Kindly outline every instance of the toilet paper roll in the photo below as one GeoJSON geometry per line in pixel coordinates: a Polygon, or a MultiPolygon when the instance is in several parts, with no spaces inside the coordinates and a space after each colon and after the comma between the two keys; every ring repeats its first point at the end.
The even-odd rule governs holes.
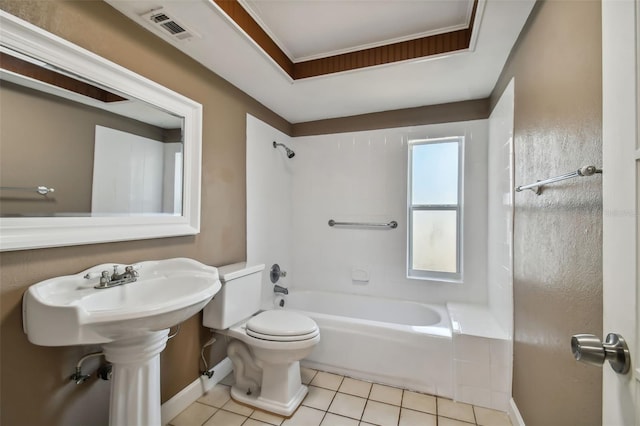
{"type": "Polygon", "coordinates": [[[282,295],[279,295],[274,298],[274,308],[277,309],[282,309],[285,307],[286,303],[286,296],[282,295]]]}

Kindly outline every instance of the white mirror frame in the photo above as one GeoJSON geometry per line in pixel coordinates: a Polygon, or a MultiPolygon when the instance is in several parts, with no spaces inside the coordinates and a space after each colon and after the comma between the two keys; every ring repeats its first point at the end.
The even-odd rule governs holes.
{"type": "Polygon", "coordinates": [[[54,217],[0,218],[0,251],[20,250],[40,248],[189,235],[199,234],[200,222],[201,149],[202,141],[202,105],[80,47],[16,17],[0,10],[0,44],[92,81],[180,116],[184,118],[183,216],[153,215],[118,217],[54,217]]]}

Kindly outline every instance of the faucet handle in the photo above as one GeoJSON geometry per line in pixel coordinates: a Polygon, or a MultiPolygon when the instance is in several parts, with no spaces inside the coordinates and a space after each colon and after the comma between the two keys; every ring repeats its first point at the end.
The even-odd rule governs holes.
{"type": "Polygon", "coordinates": [[[140,276],[138,271],[140,267],[136,264],[133,265],[129,265],[125,267],[125,273],[128,273],[132,275],[130,276],[136,277],[140,276]]]}
{"type": "Polygon", "coordinates": [[[280,266],[277,264],[273,264],[270,270],[270,279],[273,284],[277,283],[280,277],[286,277],[287,274],[286,271],[281,270],[280,266]]]}
{"type": "Polygon", "coordinates": [[[107,278],[111,275],[109,275],[109,271],[103,270],[105,271],[98,271],[90,272],[83,276],[83,278],[88,280],[96,278],[107,278]]]}

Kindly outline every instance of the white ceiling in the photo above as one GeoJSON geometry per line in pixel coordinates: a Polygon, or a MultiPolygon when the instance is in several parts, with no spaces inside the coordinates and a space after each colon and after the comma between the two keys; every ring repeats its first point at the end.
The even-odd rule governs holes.
{"type": "MultiPolygon", "coordinates": [[[[476,16],[471,49],[464,51],[294,81],[210,0],[104,0],[122,13],[201,63],[292,123],[475,99],[489,96],[509,54],[534,4],[535,0],[480,0],[476,16]],[[161,7],[170,16],[197,36],[187,40],[173,39],[140,15],[161,7]]],[[[422,36],[449,30],[469,18],[469,2],[465,0],[332,0],[242,0],[293,61],[405,39],[413,35],[422,36]],[[424,18],[425,26],[421,29],[419,16],[424,18]]]]}
{"type": "Polygon", "coordinates": [[[294,0],[238,0],[294,63],[396,42],[408,40],[467,28],[469,23],[474,4],[474,0],[431,0],[427,1],[359,0],[316,0],[312,1],[294,0]]]}

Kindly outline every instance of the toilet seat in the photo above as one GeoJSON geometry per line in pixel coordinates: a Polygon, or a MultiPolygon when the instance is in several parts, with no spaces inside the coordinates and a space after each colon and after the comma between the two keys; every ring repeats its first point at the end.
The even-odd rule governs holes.
{"type": "Polygon", "coordinates": [[[294,312],[281,310],[272,310],[263,312],[251,318],[246,324],[246,335],[263,340],[287,342],[302,341],[312,339],[320,334],[317,324],[310,318],[294,312]]]}

